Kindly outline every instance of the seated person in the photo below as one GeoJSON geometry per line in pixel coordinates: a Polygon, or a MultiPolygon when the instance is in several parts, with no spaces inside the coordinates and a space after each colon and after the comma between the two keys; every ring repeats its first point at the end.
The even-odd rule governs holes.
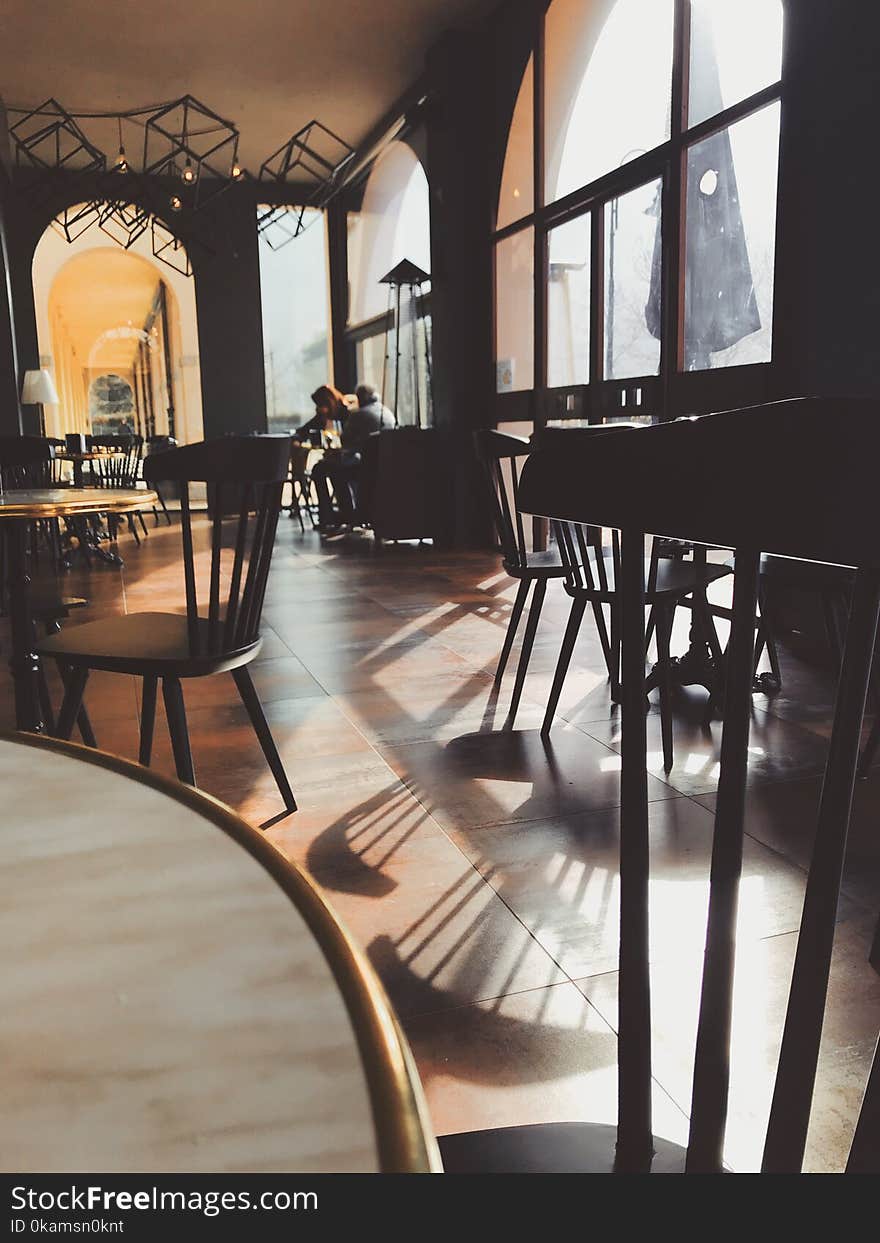
{"type": "Polygon", "coordinates": [[[318,499],[319,513],[319,527],[323,530],[331,529],[336,524],[350,526],[354,518],[354,503],[353,488],[360,473],[362,448],[370,435],[380,430],[394,426],[393,416],[382,403],[375,388],[369,385],[359,385],[356,391],[358,408],[344,414],[342,421],[341,450],[326,454],[324,458],[312,471],[312,479],[318,499]],[[330,493],[331,483],[336,497],[337,512],[334,516],[330,493]]]}
{"type": "Polygon", "coordinates": [[[300,443],[309,443],[311,433],[334,430],[336,424],[342,420],[347,412],[347,408],[343,394],[331,386],[326,384],[320,386],[311,395],[311,400],[315,403],[316,411],[315,415],[296,430],[295,437],[300,443]]]}

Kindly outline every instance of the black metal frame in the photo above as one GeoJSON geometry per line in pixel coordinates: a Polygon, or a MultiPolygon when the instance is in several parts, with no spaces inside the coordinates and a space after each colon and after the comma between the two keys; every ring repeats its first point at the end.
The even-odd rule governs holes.
{"type": "Polygon", "coordinates": [[[191,95],[185,95],[164,105],[150,116],[145,123],[143,157],[143,176],[171,176],[180,179],[182,192],[193,210],[197,210],[235,183],[240,175],[238,160],[239,133],[237,127],[191,95]],[[207,138],[204,144],[192,141],[207,138]],[[187,169],[191,173],[188,181],[185,174],[187,169]]]}
{"type": "Polygon", "coordinates": [[[648,415],[664,420],[681,413],[719,408],[718,395],[727,393],[726,407],[764,399],[773,391],[773,362],[692,372],[683,372],[683,333],[684,265],[682,257],[688,151],[697,143],[784,98],[785,66],[780,80],[690,128],[687,123],[687,78],[690,48],[690,0],[675,0],[670,137],[663,144],[551,203],[544,202],[544,12],[537,16],[532,45],[534,84],[533,123],[533,211],[492,233],[493,259],[499,243],[530,228],[534,229],[534,376],[531,388],[510,394],[490,393],[497,422],[530,421],[541,427],[549,419],[579,418],[598,423],[611,415],[648,415]],[[663,325],[658,375],[606,379],[602,356],[604,337],[604,218],[606,205],[658,178],[662,185],[662,258],[661,304],[663,325]],[[551,228],[591,213],[590,384],[551,389],[547,385],[547,329],[548,235],[551,228]]]}
{"type": "Polygon", "coordinates": [[[287,203],[270,205],[258,216],[257,229],[273,249],[277,249],[296,237],[306,227],[303,222],[306,207],[324,208],[336,190],[341,176],[355,154],[355,149],[338,135],[316,119],[312,119],[266,159],[260,167],[259,180],[293,192],[298,206],[294,210],[296,219],[292,232],[284,223],[292,211],[287,203]]]}

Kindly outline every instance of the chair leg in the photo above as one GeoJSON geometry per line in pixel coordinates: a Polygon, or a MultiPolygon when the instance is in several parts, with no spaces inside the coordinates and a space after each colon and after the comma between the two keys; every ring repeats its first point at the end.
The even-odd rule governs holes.
{"type": "Polygon", "coordinates": [[[143,514],[141,511],[137,511],[135,516],[140,523],[144,536],[148,535],[148,532],[143,514]]]}
{"type": "Polygon", "coordinates": [[[535,587],[529,609],[528,618],[516,674],[513,693],[506,721],[512,726],[518,709],[523,689],[528,666],[546,591],[547,581],[543,578],[535,579],[535,587]]]}
{"type": "Polygon", "coordinates": [[[97,741],[88,715],[84,704],[82,704],[77,715],[77,724],[83,743],[87,746],[93,749],[98,749],[97,741]]]}
{"type": "Polygon", "coordinates": [[[610,629],[611,639],[611,658],[609,670],[610,682],[610,697],[613,703],[620,702],[622,693],[620,672],[621,662],[621,637],[620,608],[613,600],[610,606],[611,616],[611,625],[610,629]]]}
{"type": "Polygon", "coordinates": [[[529,579],[524,578],[520,580],[509,620],[504,642],[500,656],[494,679],[496,685],[500,684],[509,657],[531,584],[529,579]]]}
{"type": "Polygon", "coordinates": [[[58,717],[55,736],[61,739],[69,739],[81,708],[84,691],[89,675],[89,669],[77,667],[69,670],[65,678],[65,692],[61,708],[58,717]]]}
{"type": "Polygon", "coordinates": [[[674,606],[659,605],[655,607],[658,660],[661,729],[664,771],[668,773],[673,768],[673,743],[670,664],[670,642],[674,616],[674,606]]]}
{"type": "Polygon", "coordinates": [[[541,735],[545,736],[549,734],[560,696],[569,667],[574,648],[588,601],[584,596],[576,596],[572,600],[571,608],[562,643],[541,729],[541,735]]]}
{"type": "Polygon", "coordinates": [[[143,686],[139,754],[139,763],[145,766],[150,766],[151,759],[157,697],[158,677],[146,675],[143,679],[143,686]]]}
{"type": "Polygon", "coordinates": [[[130,532],[134,538],[137,545],[140,546],[140,539],[134,519],[133,515],[129,514],[127,516],[127,524],[130,532]]]}
{"type": "Polygon", "coordinates": [[[592,609],[597,630],[602,648],[607,670],[610,678],[611,673],[612,657],[611,646],[602,603],[598,601],[592,601],[592,609]]]}
{"type": "Polygon", "coordinates": [[[162,684],[163,696],[177,775],[180,781],[194,786],[196,784],[186,719],[184,702],[180,680],[176,678],[165,677],[162,684]]]}
{"type": "MultiPolygon", "coordinates": [[[[155,488],[162,511],[166,519],[168,527],[172,525],[172,520],[165,501],[161,491],[159,488],[155,488]]],[[[158,524],[158,517],[157,519],[157,526],[158,524]]]]}
{"type": "Polygon", "coordinates": [[[645,655],[647,660],[650,644],[656,628],[657,620],[656,615],[657,611],[657,607],[655,606],[650,608],[647,621],[645,641],[645,655]]]}
{"type": "MultiPolygon", "coordinates": [[[[83,744],[97,750],[97,742],[85,705],[81,703],[76,719],[83,744]]],[[[66,689],[69,678],[68,672],[63,662],[59,659],[56,663],[62,683],[66,689]]],[[[43,717],[50,734],[54,731],[53,718],[50,705],[47,710],[44,706],[43,717]]],[[[55,620],[46,625],[46,634],[60,633],[61,628],[60,624],[55,620]]],[[[45,676],[41,663],[40,672],[41,683],[45,684],[45,676]]]]}
{"type": "Polygon", "coordinates": [[[297,811],[297,805],[286,775],[283,765],[247,666],[242,666],[232,671],[235,683],[280,792],[286,809],[291,812],[297,811]]]}
{"type": "Polygon", "coordinates": [[[39,667],[37,686],[41,714],[45,729],[50,735],[54,734],[55,726],[54,715],[43,662],[41,660],[39,667]]]}

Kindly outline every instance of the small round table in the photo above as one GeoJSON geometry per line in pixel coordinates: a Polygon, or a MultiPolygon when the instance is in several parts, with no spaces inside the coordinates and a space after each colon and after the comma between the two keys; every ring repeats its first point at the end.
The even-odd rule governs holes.
{"type": "Polygon", "coordinates": [[[0,734],[0,780],[4,793],[4,830],[0,840],[0,934],[8,967],[2,975],[0,1096],[3,1100],[0,1169],[18,1172],[432,1172],[440,1165],[412,1058],[378,978],[307,874],[291,864],[261,834],[216,800],[124,760],[72,744],[28,736],[0,734]]]}
{"type": "Polygon", "coordinates": [[[54,518],[80,516],[97,513],[126,513],[154,503],[159,499],[154,491],[139,489],[59,488],[7,490],[0,496],[0,521],[7,527],[7,578],[10,606],[11,648],[9,665],[14,681],[17,728],[39,733],[43,728],[37,688],[38,658],[33,652],[33,626],[29,600],[29,579],[26,554],[27,530],[29,522],[54,518]]]}

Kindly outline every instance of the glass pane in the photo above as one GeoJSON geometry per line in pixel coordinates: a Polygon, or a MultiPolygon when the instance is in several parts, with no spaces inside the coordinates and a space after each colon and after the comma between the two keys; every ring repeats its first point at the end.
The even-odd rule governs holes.
{"type": "Polygon", "coordinates": [[[693,146],[688,153],[685,268],[686,272],[684,366],[688,370],[763,362],[771,358],[780,108],[778,102],[693,146]]]}
{"type": "Polygon", "coordinates": [[[691,0],[690,63],[688,125],[693,126],[778,81],[781,75],[783,32],[783,0],[691,0]]]}
{"type": "Polygon", "coordinates": [[[659,372],[661,323],[661,180],[656,180],[605,204],[605,223],[604,375],[606,379],[653,375],[659,372]]]}
{"type": "Polygon", "coordinates": [[[385,333],[382,332],[358,342],[356,347],[358,384],[371,384],[381,395],[384,403],[388,404],[387,398],[390,394],[387,378],[385,362],[386,352],[385,346],[386,340],[385,333]]]}
{"type": "Polygon", "coordinates": [[[310,394],[330,377],[327,282],[324,215],[317,210],[306,213],[306,227],[302,233],[278,249],[273,250],[261,238],[259,249],[263,340],[268,426],[270,431],[295,428],[315,414],[310,394]]]}
{"type": "Polygon", "coordinates": [[[545,26],[545,196],[548,204],[664,142],[669,137],[670,123],[674,0],[554,0],[548,11],[545,26]]]}
{"type": "Polygon", "coordinates": [[[534,229],[529,227],[496,244],[496,390],[500,393],[532,389],[534,381],[534,229]]]}
{"type": "Polygon", "coordinates": [[[431,318],[428,314],[415,320],[416,355],[413,359],[413,318],[405,312],[402,316],[400,371],[395,373],[395,353],[393,330],[387,338],[383,331],[357,343],[357,376],[359,384],[370,384],[379,392],[384,405],[395,414],[400,426],[417,425],[430,426],[432,422],[431,395],[429,389],[426,362],[426,348],[430,350],[431,330],[431,318]],[[399,385],[399,400],[395,395],[395,382],[399,385]],[[386,340],[389,358],[386,363],[386,340]]]}
{"type": "MultiPolygon", "coordinates": [[[[360,212],[348,214],[349,323],[359,324],[387,311],[389,304],[388,286],[381,283],[381,278],[402,260],[408,259],[424,271],[430,273],[430,221],[429,188],[423,167],[412,149],[404,141],[390,143],[377,160],[366,183],[360,212]]],[[[429,287],[426,281],[423,292],[429,287]]]]}
{"type": "Polygon", "coordinates": [[[548,386],[555,387],[589,383],[590,313],[590,260],[591,218],[589,214],[560,225],[549,232],[548,341],[548,386]]]}
{"type": "Polygon", "coordinates": [[[530,213],[534,205],[533,124],[533,59],[530,57],[522,79],[509,130],[500,190],[496,225],[499,229],[530,213]]]}

